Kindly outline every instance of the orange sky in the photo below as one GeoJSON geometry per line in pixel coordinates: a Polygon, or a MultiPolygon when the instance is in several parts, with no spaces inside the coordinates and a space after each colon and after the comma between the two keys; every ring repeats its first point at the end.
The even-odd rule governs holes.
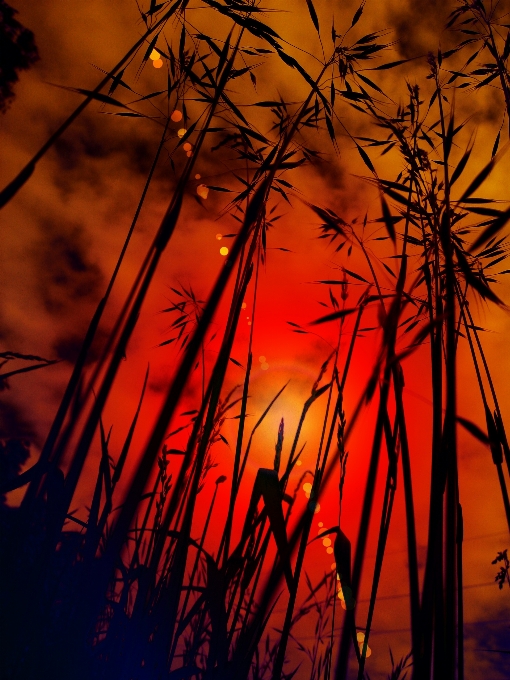
{"type": "MultiPolygon", "coordinates": [[[[21,193],[2,211],[0,341],[3,349],[62,359],[61,364],[11,379],[10,390],[2,393],[4,435],[30,437],[35,456],[51,422],[83,333],[109,278],[136,205],[160,135],[160,128],[151,121],[104,116],[93,103],[45,158],[21,193]]],[[[301,407],[336,337],[333,326],[319,326],[321,336],[294,334],[288,320],[303,326],[325,312],[317,301],[328,301],[327,289],[312,282],[341,277],[340,265],[369,275],[357,251],[349,258],[317,238],[319,219],[296,198],[292,207],[281,200],[277,212],[283,215],[268,236],[268,246],[292,251],[270,250],[261,275],[254,343],[254,364],[264,355],[270,368],[254,371],[249,408],[253,423],[283,383],[291,381],[257,435],[243,496],[248,496],[256,467],[271,466],[279,421],[284,416],[287,454],[301,407]]],[[[95,66],[108,71],[144,30],[134,0],[93,0],[87,3],[13,0],[21,22],[34,31],[42,59],[18,83],[16,99],[0,125],[0,183],[7,183],[81,99],[49,83],[92,89],[102,76],[95,66]]],[[[229,195],[211,193],[201,206],[195,202],[196,181],[191,186],[180,222],[159,268],[105,414],[105,423],[113,424],[112,449],[119,449],[138,399],[146,367],[150,363],[149,388],[134,446],[141,450],[178,356],[176,349],[155,347],[168,338],[168,316],[159,314],[175,298],[168,286],[189,285],[204,300],[224,262],[216,235],[236,232],[236,222],[219,214],[229,195]]],[[[475,651],[503,643],[510,645],[509,623],[501,622],[508,610],[508,593],[491,584],[496,568],[489,563],[508,543],[496,472],[487,449],[461,430],[459,460],[461,497],[465,526],[466,680],[482,677],[505,678],[510,670],[508,658],[475,651]]],[[[388,26],[388,40],[400,40],[385,60],[420,56],[399,70],[380,72],[377,81],[397,102],[405,97],[405,78],[430,88],[424,54],[437,47],[438,33],[452,2],[368,2],[356,36],[388,26]]],[[[296,171],[290,180],[302,191],[303,198],[332,209],[349,220],[368,211],[369,219],[379,217],[379,197],[355,176],[368,174],[350,140],[339,131],[340,155],[333,154],[326,134],[311,134],[307,143],[324,152],[324,163],[296,171]]],[[[367,669],[372,680],[384,677],[390,668],[388,644],[398,659],[409,650],[407,578],[402,488],[397,493],[367,669]]],[[[425,555],[430,467],[430,390],[427,349],[422,349],[404,364],[420,561],[425,555]]],[[[113,295],[108,318],[113,319],[164,213],[173,181],[167,157],[162,159],[113,295]]],[[[456,97],[457,119],[472,118],[456,152],[461,153],[472,130],[477,129],[475,163],[466,175],[466,183],[487,160],[502,117],[503,103],[498,90],[456,97]]],[[[503,413],[510,424],[509,351],[510,319],[507,312],[473,300],[479,325],[490,330],[483,337],[503,413]]],[[[370,406],[352,435],[345,493],[345,530],[355,542],[375,410],[370,406]]],[[[297,102],[308,88],[274,58],[257,71],[257,93],[247,79],[235,86],[250,102],[278,97],[297,102]]],[[[304,2],[295,2],[288,13],[289,3],[272,3],[284,12],[267,15],[268,22],[291,43],[320,56],[320,48],[304,2]]],[[[352,372],[347,385],[345,406],[347,421],[371,371],[377,339],[367,334],[356,347],[352,372]]],[[[482,406],[466,347],[461,345],[459,359],[459,413],[483,426],[482,406]]],[[[358,2],[319,2],[315,2],[328,50],[330,23],[334,11],[336,27],[349,24],[358,2]]],[[[325,398],[311,410],[301,439],[306,445],[301,471],[313,463],[325,398]]],[[[235,186],[226,166],[205,152],[195,167],[206,184],[235,186]]],[[[166,88],[165,70],[147,65],[137,81],[130,71],[132,88],[143,94],[166,88]]],[[[335,484],[325,491],[313,530],[338,523],[335,484]]],[[[378,522],[373,520],[357,616],[364,619],[378,522]]],[[[506,198],[509,157],[501,162],[483,189],[485,195],[506,198]]],[[[315,578],[333,561],[318,540],[310,548],[307,567],[315,578]]],[[[367,135],[370,125],[345,104],[340,115],[352,134],[367,135]]],[[[242,317],[233,356],[245,366],[249,332],[248,319],[242,317]]],[[[371,154],[382,175],[393,179],[398,172],[397,157],[371,154]]],[[[233,452],[221,442],[215,451],[218,474],[229,474],[233,452]]],[[[269,131],[269,116],[247,109],[260,131],[269,131]]],[[[231,365],[226,386],[242,383],[244,370],[231,365]]],[[[319,63],[307,54],[293,50],[304,66],[315,73],[319,63]]],[[[236,420],[227,422],[223,433],[232,446],[236,420]]],[[[510,304],[510,283],[498,285],[498,295],[510,304]]],[[[348,305],[356,301],[365,287],[353,285],[348,305]]],[[[385,465],[382,454],[381,479],[375,508],[380,506],[385,465]]],[[[219,347],[218,339],[210,345],[209,363],[219,347]]],[[[180,411],[195,405],[191,391],[180,411]]],[[[215,320],[219,329],[226,315],[224,306],[215,320]]],[[[213,489],[212,477],[202,494],[209,499],[213,489]]],[[[76,500],[76,508],[85,503],[85,486],[76,500]]],[[[252,317],[250,290],[245,317],[252,317]]],[[[314,632],[299,627],[304,640],[314,632]]],[[[222,32],[221,24],[206,29],[222,32]]],[[[452,39],[443,33],[443,45],[452,39]]]]}

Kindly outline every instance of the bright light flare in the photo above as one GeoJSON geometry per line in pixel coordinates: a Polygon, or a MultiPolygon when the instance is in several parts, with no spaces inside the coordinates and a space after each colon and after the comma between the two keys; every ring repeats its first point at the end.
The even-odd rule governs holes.
{"type": "Polygon", "coordinates": [[[205,200],[208,197],[209,191],[208,187],[202,184],[198,186],[197,187],[196,192],[199,197],[205,200]]]}

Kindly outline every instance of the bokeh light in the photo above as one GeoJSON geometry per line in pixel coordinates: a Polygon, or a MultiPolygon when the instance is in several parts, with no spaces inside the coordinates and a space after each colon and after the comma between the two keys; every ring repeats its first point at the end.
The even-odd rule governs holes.
{"type": "Polygon", "coordinates": [[[196,187],[198,188],[196,189],[198,196],[204,199],[207,199],[209,191],[208,187],[202,184],[196,187]]]}
{"type": "Polygon", "coordinates": [[[152,62],[153,63],[153,67],[157,69],[161,68],[163,66],[163,62],[161,59],[157,59],[152,62]]]}
{"type": "Polygon", "coordinates": [[[155,49],[154,48],[149,56],[149,58],[153,61],[160,60],[160,53],[155,49]]]}
{"type": "MultiPolygon", "coordinates": [[[[367,659],[370,655],[371,657],[371,650],[369,646],[367,646],[365,656],[367,659]]],[[[360,642],[359,645],[360,654],[364,653],[363,652],[363,642],[360,642]]]]}
{"type": "Polygon", "coordinates": [[[180,128],[177,133],[177,134],[181,139],[186,134],[187,130],[184,128],[180,128]]]}
{"type": "Polygon", "coordinates": [[[223,257],[224,256],[228,255],[229,251],[229,249],[225,246],[224,246],[220,248],[220,253],[223,257]]]}
{"type": "Polygon", "coordinates": [[[174,110],[171,115],[170,118],[173,122],[179,122],[181,119],[182,121],[183,116],[182,112],[178,110],[174,110]]]}

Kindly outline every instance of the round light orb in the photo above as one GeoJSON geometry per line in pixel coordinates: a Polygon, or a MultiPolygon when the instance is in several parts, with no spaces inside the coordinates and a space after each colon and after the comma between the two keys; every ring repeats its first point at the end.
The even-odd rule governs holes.
{"type": "Polygon", "coordinates": [[[196,191],[198,196],[203,199],[207,199],[209,191],[208,187],[202,184],[198,185],[196,191]]]}

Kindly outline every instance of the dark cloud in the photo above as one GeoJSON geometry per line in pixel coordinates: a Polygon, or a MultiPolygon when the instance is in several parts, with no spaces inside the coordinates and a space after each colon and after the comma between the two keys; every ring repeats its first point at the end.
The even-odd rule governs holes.
{"type": "Polygon", "coordinates": [[[111,172],[116,175],[121,172],[136,175],[147,175],[151,166],[158,141],[157,134],[151,135],[156,130],[150,130],[128,123],[123,119],[111,120],[109,116],[91,113],[81,118],[56,142],[54,155],[57,166],[54,171],[54,182],[67,193],[75,182],[85,182],[99,189],[111,172]],[[102,166],[108,162],[107,168],[102,166]]]}
{"type": "MultiPolygon", "coordinates": [[[[86,326],[84,322],[82,332],[75,332],[71,331],[66,334],[59,335],[52,345],[52,356],[63,361],[74,364],[77,359],[82,346],[86,330],[86,326]]],[[[86,364],[92,364],[99,359],[100,349],[104,344],[107,333],[105,329],[100,328],[96,333],[95,341],[87,354],[86,364]]]]}
{"type": "MultiPolygon", "coordinates": [[[[503,680],[510,677],[510,628],[508,617],[502,608],[498,615],[494,614],[494,619],[490,620],[490,612],[488,611],[487,620],[474,623],[466,623],[465,628],[466,647],[469,651],[473,650],[473,664],[475,668],[476,677],[481,677],[488,670],[493,680],[503,680]]],[[[508,594],[501,592],[501,599],[507,602],[508,594]]]]}
{"type": "Polygon", "coordinates": [[[24,439],[34,441],[36,438],[36,433],[34,428],[27,418],[24,409],[18,407],[13,403],[2,399],[0,406],[0,439],[24,439]]]}
{"type": "Polygon", "coordinates": [[[390,26],[395,30],[397,43],[396,48],[403,58],[411,58],[426,54],[430,51],[436,52],[447,17],[456,4],[451,0],[407,0],[407,2],[396,2],[388,11],[390,26]]]}
{"type": "Polygon", "coordinates": [[[47,219],[41,223],[42,233],[40,238],[33,248],[37,292],[48,312],[54,315],[73,315],[74,307],[89,301],[98,300],[102,290],[103,277],[99,266],[91,260],[84,230],[80,224],[61,224],[47,219]]]}

